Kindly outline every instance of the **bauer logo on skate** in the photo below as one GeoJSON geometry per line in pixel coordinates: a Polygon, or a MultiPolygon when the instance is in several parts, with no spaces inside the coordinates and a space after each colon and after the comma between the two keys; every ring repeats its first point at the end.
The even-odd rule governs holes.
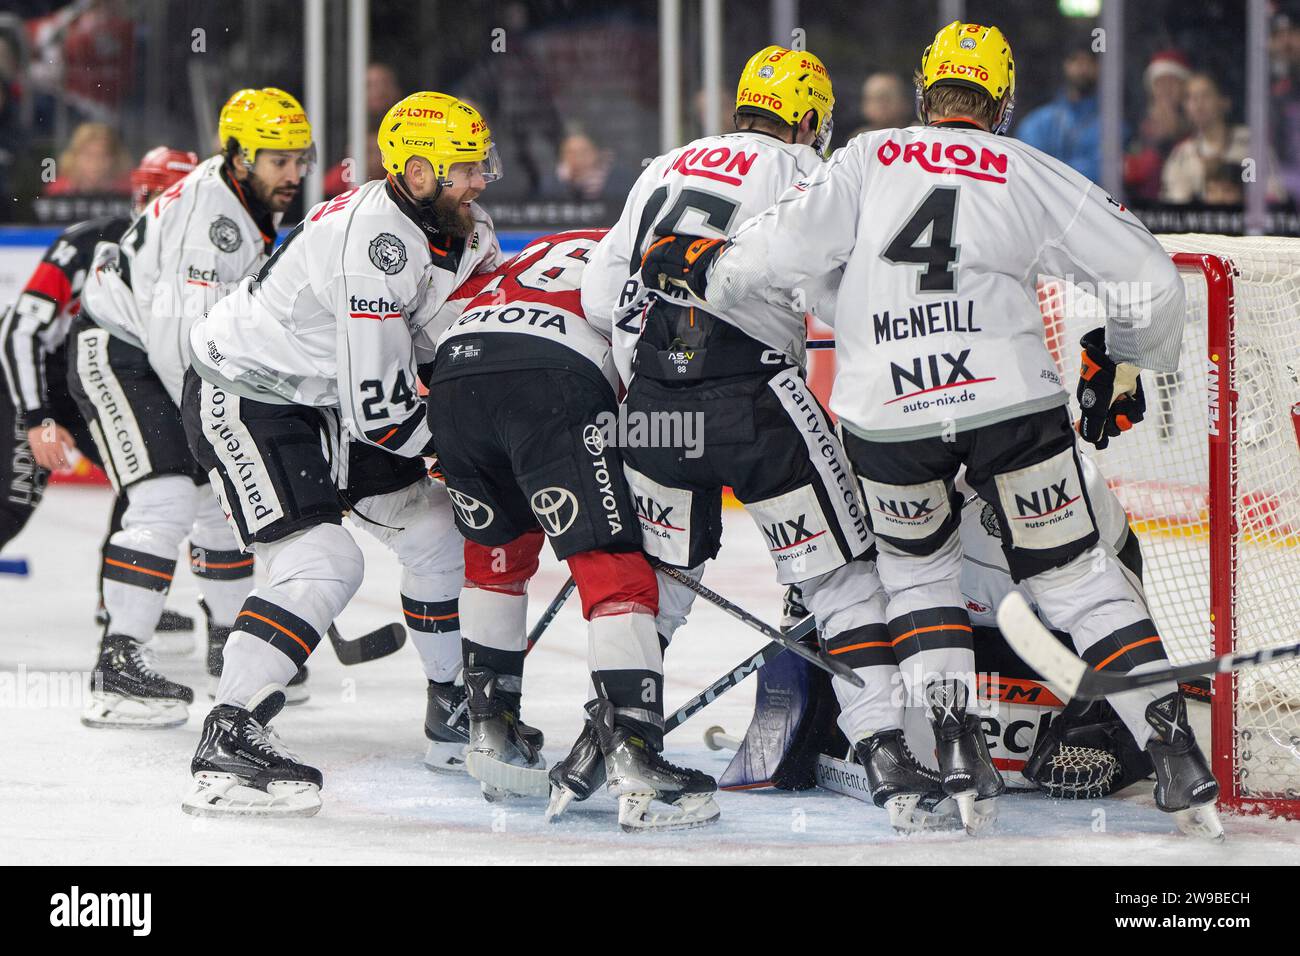
{"type": "Polygon", "coordinates": [[[152,893],[83,893],[77,885],[73,885],[68,893],[57,893],[51,896],[50,926],[74,928],[83,927],[115,927],[130,928],[134,937],[150,936],[151,929],[152,893]]]}
{"type": "Polygon", "coordinates": [[[877,149],[877,159],[887,167],[901,158],[904,164],[915,163],[927,172],[938,174],[953,174],[988,182],[1003,184],[1007,182],[1008,155],[982,146],[978,152],[964,143],[953,143],[913,141],[903,146],[889,138],[877,149]]]}

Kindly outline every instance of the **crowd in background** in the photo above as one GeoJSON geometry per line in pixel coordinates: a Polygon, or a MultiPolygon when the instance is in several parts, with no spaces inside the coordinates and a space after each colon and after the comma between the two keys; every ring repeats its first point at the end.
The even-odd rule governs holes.
{"type": "MultiPolygon", "coordinates": [[[[479,106],[493,124],[508,173],[494,193],[498,198],[556,201],[621,200],[639,172],[641,158],[659,151],[654,113],[656,42],[644,3],[599,5],[518,1],[493,5],[513,44],[508,54],[446,64],[451,75],[429,77],[427,63],[409,64],[394,46],[391,62],[372,62],[365,76],[370,132],[387,107],[415,84],[444,88],[479,106]],[[616,71],[634,74],[625,88],[611,82],[616,71]],[[557,24],[552,7],[559,8],[571,19],[557,24]],[[583,55],[594,43],[603,56],[583,55]]],[[[134,13],[139,0],[77,0],[71,3],[14,0],[18,12],[0,13],[0,198],[0,221],[27,221],[36,197],[125,195],[132,158],[163,139],[136,122],[124,133],[123,116],[139,110],[140,61],[153,36],[134,13]]],[[[1190,43],[1178,48],[1170,34],[1130,36],[1127,55],[1145,63],[1139,84],[1127,83],[1123,183],[1128,203],[1241,206],[1245,181],[1259,171],[1250,153],[1240,76],[1220,76],[1222,61],[1190,43]]],[[[1099,58],[1087,20],[1048,51],[1017,47],[1020,105],[1010,134],[1064,161],[1095,182],[1102,176],[1099,58]]],[[[1300,0],[1275,0],[1270,37],[1272,79],[1269,201],[1284,206],[1300,197],[1300,0]]],[[[866,69],[862,81],[838,71],[837,142],[862,131],[916,123],[912,77],[891,63],[891,69],[866,69]]],[[[362,163],[343,159],[342,136],[334,135],[324,160],[328,196],[382,173],[373,141],[362,163]]],[[[693,83],[685,107],[684,137],[704,132],[705,97],[693,83]]],[[[727,89],[719,110],[725,121],[732,115],[732,91],[727,89]]],[[[175,142],[170,145],[207,151],[206,144],[175,142]]],[[[914,58],[913,51],[899,49],[899,65],[914,58]]],[[[384,46],[375,30],[371,47],[381,54],[384,46]]]]}

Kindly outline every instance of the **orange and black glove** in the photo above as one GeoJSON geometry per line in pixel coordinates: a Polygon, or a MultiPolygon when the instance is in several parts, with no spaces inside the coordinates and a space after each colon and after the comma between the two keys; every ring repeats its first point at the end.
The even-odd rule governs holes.
{"type": "Polygon", "coordinates": [[[1146,404],[1141,379],[1135,366],[1116,362],[1106,353],[1103,328],[1095,328],[1081,338],[1082,350],[1080,377],[1076,393],[1081,412],[1078,430],[1081,437],[1099,449],[1106,448],[1110,440],[1144,419],[1146,404]]]}
{"type": "Polygon", "coordinates": [[[669,235],[656,240],[647,250],[641,262],[642,281],[647,288],[660,291],[672,291],[669,286],[676,286],[688,290],[700,300],[704,300],[707,282],[707,270],[712,262],[725,246],[727,240],[669,235]]]}

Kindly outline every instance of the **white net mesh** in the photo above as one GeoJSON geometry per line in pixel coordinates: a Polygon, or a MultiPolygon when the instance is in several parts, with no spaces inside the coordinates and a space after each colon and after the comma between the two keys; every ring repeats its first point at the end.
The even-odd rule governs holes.
{"type": "MultiPolygon", "coordinates": [[[[1235,551],[1234,649],[1239,651],[1300,641],[1300,454],[1291,408],[1300,400],[1300,240],[1192,235],[1160,236],[1169,252],[1208,253],[1232,261],[1236,268],[1232,357],[1237,429],[1232,459],[1237,484],[1235,541],[1214,544],[1235,551]]],[[[1147,419],[1094,455],[1141,538],[1147,595],[1170,658],[1177,663],[1215,655],[1210,609],[1211,595],[1209,512],[1215,500],[1230,501],[1225,489],[1212,494],[1209,473],[1209,389],[1207,281],[1201,271],[1183,271],[1189,308],[1179,371],[1171,374],[1143,373],[1147,419]]],[[[1240,672],[1235,679],[1235,702],[1217,694],[1214,708],[1231,710],[1232,741],[1214,740],[1214,749],[1231,755],[1231,781],[1222,779],[1226,766],[1216,764],[1225,793],[1250,801],[1300,800],[1300,661],[1292,660],[1240,672]]],[[[1080,335],[1103,322],[1096,298],[1065,279],[1042,278],[1038,289],[1048,340],[1071,393],[1078,375],[1080,335]]],[[[1300,813],[1300,805],[1272,804],[1270,809],[1300,813]]],[[[1220,401],[1231,401],[1228,388],[1219,388],[1220,401]]]]}

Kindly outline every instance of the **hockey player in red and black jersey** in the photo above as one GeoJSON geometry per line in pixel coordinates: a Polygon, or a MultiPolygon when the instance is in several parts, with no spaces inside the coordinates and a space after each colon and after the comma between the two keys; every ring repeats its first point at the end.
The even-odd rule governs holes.
{"type": "MultiPolygon", "coordinates": [[[[46,252],[11,309],[0,315],[0,375],[6,387],[0,390],[0,552],[19,534],[41,501],[51,472],[72,466],[77,454],[99,465],[100,458],[88,428],[68,389],[68,336],[81,305],[82,286],[98,242],[117,242],[131,222],[124,217],[104,217],[68,226],[46,252]]],[[[133,204],[137,213],[155,196],[192,171],[199,160],[195,154],[160,146],[147,152],[131,175],[133,204]]],[[[119,495],[115,503],[109,534],[119,530],[126,499],[119,495]]],[[[185,618],[166,612],[172,624],[184,626],[185,618]]]]}
{"type": "Polygon", "coordinates": [[[428,398],[430,426],[465,545],[465,588],[461,595],[462,635],[470,726],[467,768],[489,794],[544,795],[553,783],[552,820],[574,796],[583,799],[604,779],[619,802],[619,823],[626,829],[697,827],[718,819],[714,779],[700,772],[674,766],[662,758],[664,724],[662,650],[654,621],[659,608],[655,576],[641,549],[641,532],[615,437],[618,379],[610,349],[611,317],[608,309],[585,310],[584,270],[605,230],[577,230],[539,238],[494,272],[468,282],[447,307],[459,314],[440,338],[428,398]],[[569,757],[546,774],[538,751],[516,733],[526,650],[527,589],[544,540],[570,567],[588,624],[588,656],[592,685],[586,727],[569,757]]]}

